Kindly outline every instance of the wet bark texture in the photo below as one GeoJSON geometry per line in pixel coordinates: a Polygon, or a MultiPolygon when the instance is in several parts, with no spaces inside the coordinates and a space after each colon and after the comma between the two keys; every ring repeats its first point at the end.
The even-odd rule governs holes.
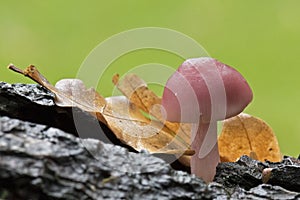
{"type": "Polygon", "coordinates": [[[166,162],[145,152],[141,153],[131,152],[117,144],[121,144],[106,127],[101,123],[102,133],[95,133],[93,127],[98,126],[98,122],[88,114],[75,109],[86,126],[80,132],[87,133],[79,137],[73,119],[73,115],[70,108],[58,108],[53,101],[54,95],[40,86],[27,84],[14,84],[0,83],[0,199],[218,199],[300,199],[300,159],[285,157],[281,163],[259,162],[243,155],[238,162],[232,163],[222,163],[218,165],[214,182],[207,185],[201,180],[185,172],[173,170],[166,162]],[[105,144],[110,140],[115,144],[105,144]]]}

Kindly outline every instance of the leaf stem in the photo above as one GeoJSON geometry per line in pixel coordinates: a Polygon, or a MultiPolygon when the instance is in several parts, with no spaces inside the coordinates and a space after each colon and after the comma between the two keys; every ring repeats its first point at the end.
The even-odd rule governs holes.
{"type": "Polygon", "coordinates": [[[9,69],[15,72],[25,75],[23,70],[22,70],[18,68],[13,64],[9,64],[8,66],[8,70],[9,69]]]}

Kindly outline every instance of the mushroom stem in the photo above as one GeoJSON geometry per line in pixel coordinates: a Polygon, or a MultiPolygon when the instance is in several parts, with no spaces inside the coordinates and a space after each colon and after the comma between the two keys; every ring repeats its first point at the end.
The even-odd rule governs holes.
{"type": "Polygon", "coordinates": [[[220,160],[217,139],[217,121],[212,121],[208,123],[201,121],[198,126],[195,130],[192,138],[191,145],[192,149],[195,150],[195,154],[191,158],[191,173],[197,176],[202,178],[206,182],[212,182],[216,172],[216,167],[220,160]]]}
{"type": "Polygon", "coordinates": [[[253,95],[250,86],[239,72],[233,68],[212,58],[204,57],[200,58],[193,58],[186,60],[168,80],[166,84],[162,99],[162,104],[167,115],[167,121],[180,122],[195,123],[192,133],[191,147],[196,153],[191,159],[191,173],[201,178],[207,182],[213,181],[216,171],[216,167],[220,159],[218,150],[217,137],[217,120],[223,120],[241,113],[247,105],[251,102],[253,95]],[[200,123],[196,124],[200,119],[200,123]]]}

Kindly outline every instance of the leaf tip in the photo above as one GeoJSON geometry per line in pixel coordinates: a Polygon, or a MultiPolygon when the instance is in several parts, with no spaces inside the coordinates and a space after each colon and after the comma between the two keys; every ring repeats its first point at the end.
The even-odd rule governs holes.
{"type": "Polygon", "coordinates": [[[119,74],[115,74],[112,78],[112,81],[114,85],[117,85],[119,81],[119,74]]]}
{"type": "Polygon", "coordinates": [[[15,66],[15,65],[11,63],[6,67],[9,69],[16,67],[15,66]]]}

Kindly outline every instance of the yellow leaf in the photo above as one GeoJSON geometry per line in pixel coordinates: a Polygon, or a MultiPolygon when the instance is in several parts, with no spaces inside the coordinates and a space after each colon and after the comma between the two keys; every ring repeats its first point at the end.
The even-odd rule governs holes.
{"type": "Polygon", "coordinates": [[[190,147],[190,135],[191,125],[182,123],[173,123],[165,120],[161,112],[161,98],[156,95],[153,91],[149,90],[146,83],[140,78],[134,74],[127,74],[120,82],[118,74],[113,77],[113,82],[122,93],[129,99],[131,103],[135,104],[138,108],[145,112],[149,114],[159,121],[164,124],[166,131],[167,129],[167,134],[171,134],[173,138],[176,137],[176,140],[182,140],[180,141],[186,145],[184,146],[190,147]]]}
{"type": "Polygon", "coordinates": [[[117,96],[113,97],[106,98],[107,105],[104,110],[103,115],[106,121],[108,126],[114,133],[118,139],[125,143],[129,145],[138,151],[145,149],[152,153],[160,153],[183,154],[188,154],[190,155],[194,153],[193,151],[189,150],[185,143],[183,143],[179,140],[176,140],[172,135],[167,132],[169,131],[164,125],[164,124],[158,121],[151,120],[142,115],[137,106],[128,101],[128,99],[124,96],[117,96]]]}
{"type": "Polygon", "coordinates": [[[271,128],[262,120],[258,118],[243,113],[239,115],[226,120],[224,120],[223,128],[218,140],[219,146],[221,161],[226,162],[233,162],[237,160],[241,155],[256,156],[258,160],[263,161],[268,160],[274,162],[279,162],[282,158],[277,140],[275,135],[271,128]]]}

